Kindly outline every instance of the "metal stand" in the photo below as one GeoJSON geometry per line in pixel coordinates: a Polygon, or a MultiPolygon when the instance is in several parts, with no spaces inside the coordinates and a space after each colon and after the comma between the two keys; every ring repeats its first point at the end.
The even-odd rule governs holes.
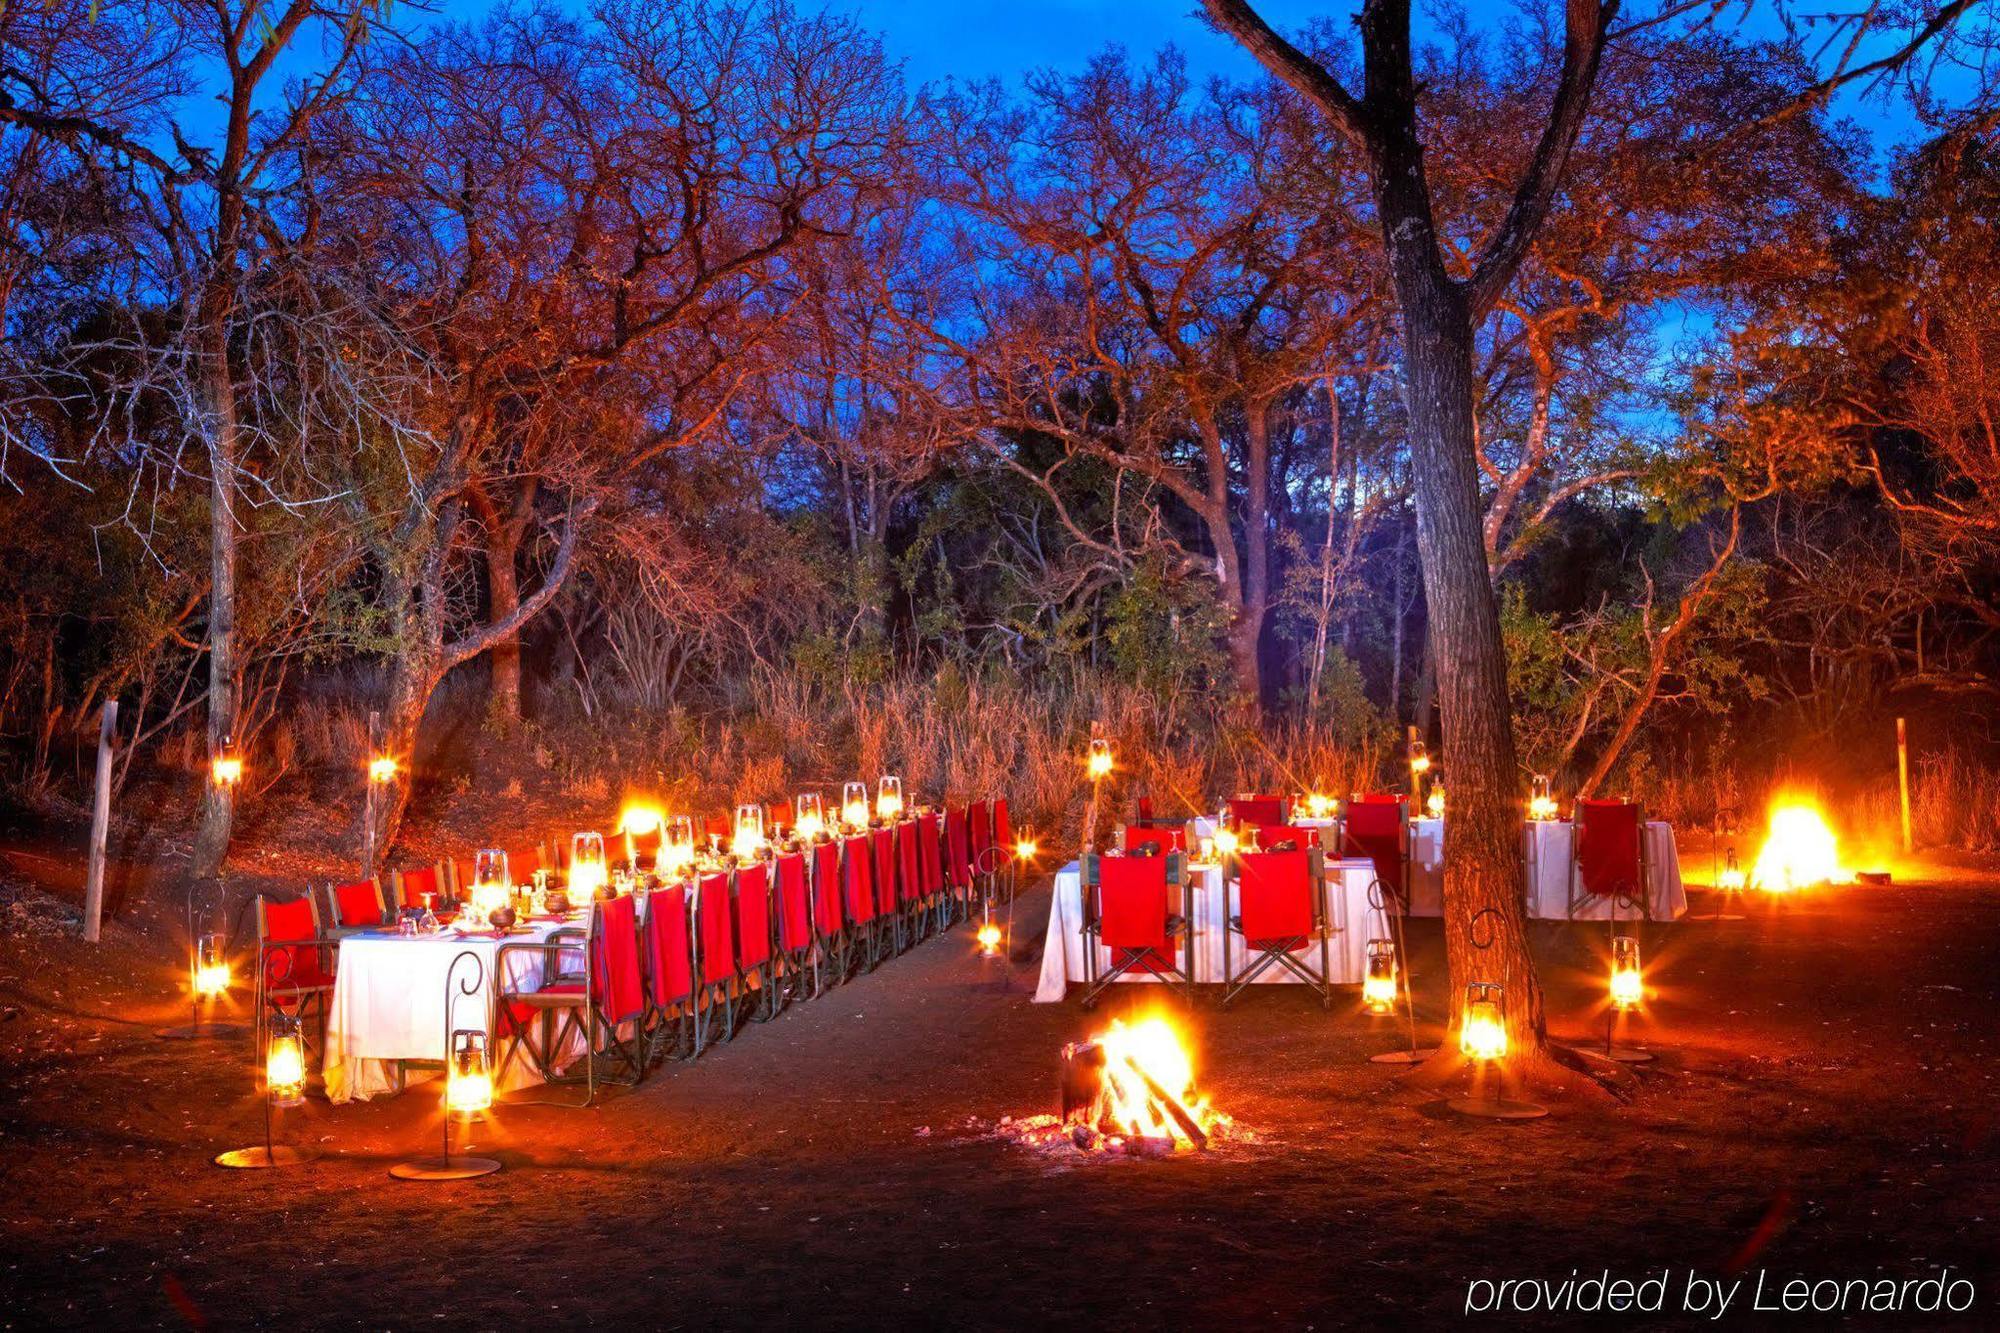
{"type": "MultiPolygon", "coordinates": [[[[399,1162],[390,1168],[389,1173],[394,1178],[414,1181],[437,1182],[475,1178],[501,1171],[502,1163],[496,1159],[453,1153],[451,1149],[451,1126],[453,1115],[447,1097],[441,1133],[442,1155],[421,1157],[399,1162]]],[[[452,1068],[452,1033],[453,979],[461,962],[471,959],[476,969],[469,984],[462,980],[458,983],[458,996],[478,995],[484,983],[484,962],[477,953],[467,950],[456,955],[446,973],[444,1010],[446,1078],[448,1094],[452,1068]]]]}
{"type": "Polygon", "coordinates": [[[191,986],[198,969],[198,953],[200,937],[194,929],[194,906],[195,884],[191,879],[186,898],[186,917],[189,964],[191,1022],[187,1024],[156,1030],[155,1037],[164,1040],[187,1040],[227,1038],[242,1036],[249,1030],[240,1023],[211,1021],[205,1025],[202,1020],[202,996],[191,986]]]}
{"type": "Polygon", "coordinates": [[[1372,1064],[1411,1066],[1423,1063],[1436,1054],[1437,1048],[1418,1048],[1414,1020],[1413,997],[1409,979],[1409,960],[1400,908],[1392,912],[1388,907],[1394,900],[1394,895],[1386,892],[1378,878],[1373,878],[1368,893],[1371,908],[1384,913],[1394,934],[1397,956],[1398,975],[1402,990],[1408,1028],[1409,1044],[1407,1049],[1375,1054],[1368,1057],[1372,1064]]]}
{"type": "MultiPolygon", "coordinates": [[[[1482,1095],[1481,1089],[1488,1072],[1484,1060],[1474,1064],[1473,1096],[1448,1100],[1445,1104],[1449,1110],[1464,1117],[1500,1121],[1521,1121],[1546,1117],[1549,1109],[1537,1103],[1501,1097],[1496,1089],[1492,1095],[1482,1095]]],[[[1478,927],[1483,919],[1498,915],[1495,909],[1486,908],[1475,914],[1467,927],[1469,940],[1474,950],[1482,952],[1490,948],[1494,938],[1492,925],[1482,941],[1478,927]]]]}

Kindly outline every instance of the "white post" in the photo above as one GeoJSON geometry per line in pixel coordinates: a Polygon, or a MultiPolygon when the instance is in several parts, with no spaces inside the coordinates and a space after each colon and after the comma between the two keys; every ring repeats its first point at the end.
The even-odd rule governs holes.
{"type": "Polygon", "coordinates": [[[100,931],[117,712],[116,700],[106,700],[102,709],[95,777],[95,788],[81,937],[88,942],[99,942],[100,931]]]}

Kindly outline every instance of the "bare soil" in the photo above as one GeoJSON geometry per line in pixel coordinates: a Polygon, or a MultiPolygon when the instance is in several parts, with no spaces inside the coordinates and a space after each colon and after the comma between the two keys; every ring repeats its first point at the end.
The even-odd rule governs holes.
{"type": "MultiPolygon", "coordinates": [[[[280,1131],[323,1155],[291,1171],[227,1172],[210,1165],[217,1151],[261,1141],[247,1041],[161,1042],[153,1029],[182,1020],[177,849],[135,844],[115,877],[122,912],[95,948],[63,932],[81,877],[72,830],[10,829],[0,895],[0,1326],[518,1327],[526,1324],[697,1327],[1182,1327],[1228,1323],[1317,1328],[1461,1321],[1470,1279],[1670,1274],[1670,1312],[1687,1274],[1920,1278],[1946,1267],[1977,1285],[1971,1312],[1873,1321],[1973,1328],[2000,1326],[2000,1137],[1995,1129],[2000,876],[1957,866],[1937,883],[1838,889],[1736,922],[1648,928],[1653,1004],[1632,1035],[1659,1050],[1622,1103],[1513,1126],[1461,1121],[1365,1058],[1400,1041],[1399,1025],[1358,1015],[1351,991],[1328,1014],[1297,987],[1268,987],[1224,1014],[1206,997],[1189,1015],[1202,1089],[1256,1141],[1161,1162],[1035,1152],[992,1132],[1000,1117],[1052,1110],[1059,1046],[1158,996],[1133,987],[1097,1012],[1031,1004],[1047,884],[1022,896],[1014,960],[981,961],[964,929],[586,1111],[507,1105],[476,1135],[507,1169],[477,1182],[423,1186],[390,1179],[391,1162],[435,1149],[436,1093],[334,1108],[315,1098],[280,1131]]],[[[1537,927],[1554,1031],[1600,1041],[1602,928],[1537,927]]],[[[268,841],[240,850],[230,870],[237,891],[314,874],[313,860],[268,841]]],[[[1419,999],[1442,1011],[1441,943],[1435,922],[1415,926],[1419,999]]],[[[1634,1320],[1643,1327],[1704,1324],[1679,1315],[1634,1320]]]]}

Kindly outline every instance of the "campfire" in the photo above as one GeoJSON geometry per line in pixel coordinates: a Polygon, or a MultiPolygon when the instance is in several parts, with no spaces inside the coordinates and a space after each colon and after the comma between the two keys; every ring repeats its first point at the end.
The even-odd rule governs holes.
{"type": "Polygon", "coordinates": [[[1819,809],[1808,801],[1782,800],[1773,808],[1768,834],[1749,877],[1750,886],[1773,892],[1787,892],[1816,885],[1851,882],[1853,876],[1841,865],[1836,838],[1819,809]]]}
{"type": "Polygon", "coordinates": [[[1228,1118],[1214,1111],[1195,1091],[1191,1059],[1172,1023],[1156,1016],[1130,1026],[1115,1020],[1108,1030],[1086,1041],[1065,1046],[1062,1057],[1062,1122],[1075,1146],[1086,1151],[1099,1148],[1144,1156],[1166,1156],[1180,1151],[1209,1148],[1213,1136],[1228,1129],[1228,1118]]]}

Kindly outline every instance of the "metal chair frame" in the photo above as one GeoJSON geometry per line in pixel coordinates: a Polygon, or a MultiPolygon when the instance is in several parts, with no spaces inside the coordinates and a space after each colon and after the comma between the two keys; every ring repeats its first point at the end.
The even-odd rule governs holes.
{"type": "Polygon", "coordinates": [[[1178,939],[1183,962],[1177,969],[1155,949],[1126,950],[1129,956],[1122,960],[1111,957],[1109,970],[1099,975],[1097,953],[1103,946],[1099,869],[1102,859],[1097,853],[1086,853],[1080,866],[1086,970],[1086,988],[1081,1007],[1092,1010],[1103,990],[1154,957],[1160,965],[1147,965],[1144,970],[1162,978],[1161,985],[1180,984],[1191,1007],[1194,1001],[1194,934],[1192,910],[1194,887],[1184,855],[1163,854],[1166,887],[1169,892],[1165,931],[1170,950],[1178,939]],[[1171,891],[1177,884],[1181,891],[1181,912],[1172,911],[1171,891]]]}
{"type": "Polygon", "coordinates": [[[1635,893],[1599,894],[1582,886],[1579,861],[1583,830],[1582,810],[1584,803],[1580,800],[1572,807],[1568,872],[1566,883],[1569,920],[1575,920],[1578,906],[1607,896],[1612,899],[1609,919],[1615,924],[1619,919],[1620,905],[1636,908],[1639,920],[1650,921],[1651,871],[1647,850],[1647,823],[1643,807],[1639,802],[1617,802],[1633,809],[1636,826],[1636,848],[1637,876],[1635,893]]]}
{"type": "MultiPolygon", "coordinates": [[[[1224,968],[1224,987],[1221,1005],[1226,1009],[1241,992],[1274,965],[1282,966],[1319,992],[1323,1008],[1331,1009],[1333,1000],[1330,959],[1330,936],[1334,932],[1327,912],[1324,879],[1325,862],[1322,849],[1316,844],[1306,849],[1306,889],[1310,903],[1312,934],[1278,939],[1260,948],[1241,973],[1235,971],[1231,962],[1231,936],[1242,936],[1247,954],[1252,946],[1241,918],[1243,854],[1236,859],[1237,875],[1225,877],[1222,892],[1235,895],[1235,911],[1225,897],[1223,950],[1224,968]],[[1320,964],[1317,974],[1294,954],[1316,938],[1319,943],[1320,964]]],[[[1252,856],[1272,853],[1248,853],[1252,856]]]]}

